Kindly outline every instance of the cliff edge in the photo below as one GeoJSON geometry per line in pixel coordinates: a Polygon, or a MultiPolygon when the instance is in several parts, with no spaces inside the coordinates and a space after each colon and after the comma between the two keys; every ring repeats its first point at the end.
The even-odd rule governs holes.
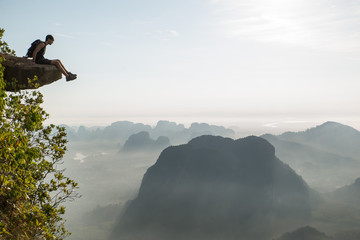
{"type": "Polygon", "coordinates": [[[1,63],[5,68],[4,75],[4,80],[6,84],[5,90],[10,91],[30,89],[35,89],[42,86],[52,83],[62,78],[61,72],[53,65],[49,65],[33,64],[31,60],[26,58],[20,57],[16,57],[11,55],[0,53],[0,57],[4,57],[6,60],[1,63]],[[28,79],[33,79],[37,75],[37,80],[31,84],[28,79]]]}

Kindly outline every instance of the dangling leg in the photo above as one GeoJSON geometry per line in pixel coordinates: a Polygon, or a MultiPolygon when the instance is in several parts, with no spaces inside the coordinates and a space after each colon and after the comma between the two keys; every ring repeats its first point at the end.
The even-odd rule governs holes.
{"type": "Polygon", "coordinates": [[[62,73],[66,76],[66,80],[69,81],[76,79],[76,75],[69,73],[63,65],[60,60],[52,60],[51,63],[52,64],[56,66],[59,70],[62,73]]]}
{"type": "Polygon", "coordinates": [[[66,76],[67,77],[69,77],[68,71],[66,70],[59,60],[53,60],[52,59],[51,64],[56,66],[60,72],[66,76]]]}
{"type": "Polygon", "coordinates": [[[64,70],[70,75],[76,76],[76,74],[72,74],[71,72],[67,71],[65,67],[60,60],[57,60],[64,70]]]}
{"type": "Polygon", "coordinates": [[[57,60],[62,68],[66,70],[64,71],[67,71],[68,72],[65,67],[60,60],[57,60]]]}

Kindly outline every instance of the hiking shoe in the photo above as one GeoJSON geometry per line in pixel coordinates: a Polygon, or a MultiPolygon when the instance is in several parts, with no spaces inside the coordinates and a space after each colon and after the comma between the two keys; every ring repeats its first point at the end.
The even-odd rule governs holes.
{"type": "Polygon", "coordinates": [[[68,77],[66,77],[66,81],[71,81],[76,79],[78,77],[76,76],[71,74],[70,73],[68,77]]]}
{"type": "Polygon", "coordinates": [[[77,74],[74,74],[70,72],[68,72],[69,75],[73,75],[73,76],[77,77],[77,74]]]}

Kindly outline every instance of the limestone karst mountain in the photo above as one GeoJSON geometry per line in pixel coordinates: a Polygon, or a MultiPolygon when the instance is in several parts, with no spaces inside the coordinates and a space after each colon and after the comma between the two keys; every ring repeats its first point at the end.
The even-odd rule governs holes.
{"type": "Polygon", "coordinates": [[[147,151],[161,150],[169,146],[170,142],[169,138],[162,136],[159,137],[155,140],[151,138],[149,133],[145,131],[144,131],[137,133],[130,136],[122,148],[122,151],[126,152],[147,151]]]}
{"type": "Polygon", "coordinates": [[[30,59],[17,57],[11,55],[5,54],[0,53],[0,56],[5,58],[5,61],[1,63],[5,68],[4,75],[4,79],[6,83],[5,90],[10,91],[28,89],[34,89],[45,85],[50,84],[62,78],[62,74],[60,72],[55,66],[51,65],[47,65],[33,64],[30,59]],[[35,75],[38,78],[35,84],[29,84],[28,79],[33,79],[35,75]]]}
{"type": "Polygon", "coordinates": [[[281,162],[275,155],[274,147],[265,140],[257,137],[251,137],[235,140],[228,138],[209,136],[202,136],[192,140],[187,144],[168,148],[163,151],[154,165],[148,169],[143,179],[137,198],[130,203],[115,226],[111,239],[144,240],[156,239],[160,240],[165,239],[256,239],[261,240],[303,225],[310,219],[311,214],[308,185],[289,166],[281,162]]]}

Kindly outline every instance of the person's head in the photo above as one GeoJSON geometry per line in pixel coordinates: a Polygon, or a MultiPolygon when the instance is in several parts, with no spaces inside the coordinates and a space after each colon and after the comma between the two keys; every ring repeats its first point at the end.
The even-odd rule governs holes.
{"type": "Polygon", "coordinates": [[[47,35],[45,41],[45,43],[51,45],[54,41],[54,37],[51,35],[47,35]]]}

